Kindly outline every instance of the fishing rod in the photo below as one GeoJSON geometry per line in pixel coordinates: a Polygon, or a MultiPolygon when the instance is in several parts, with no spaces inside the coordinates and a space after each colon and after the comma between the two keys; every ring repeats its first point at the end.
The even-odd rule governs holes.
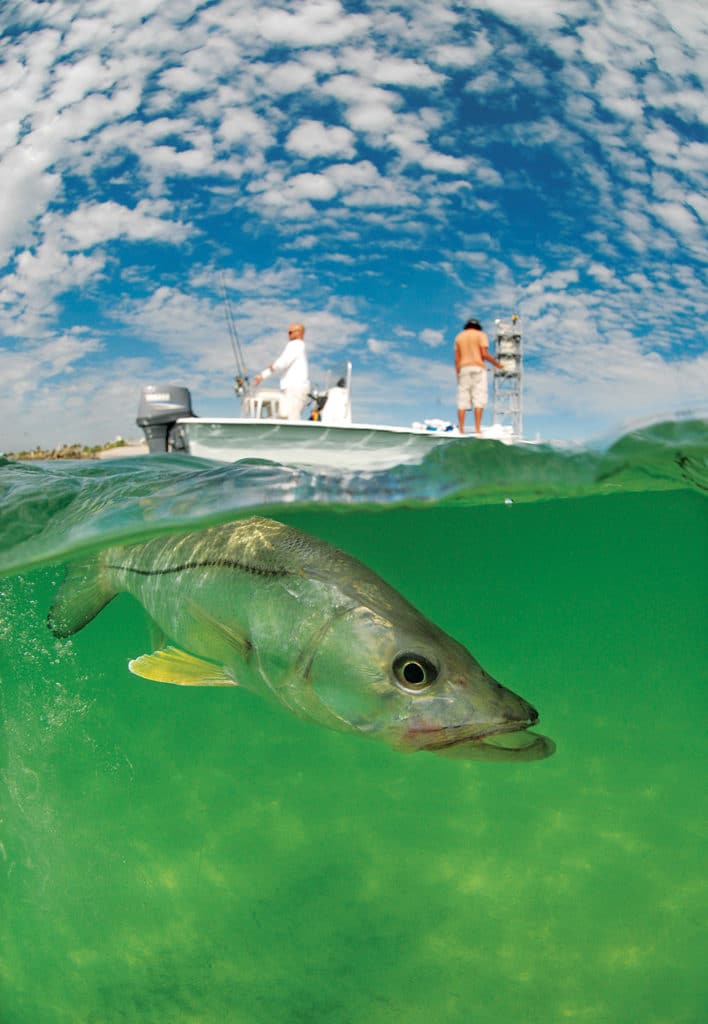
{"type": "Polygon", "coordinates": [[[250,390],[248,375],[239,336],[235,325],[230,302],[226,292],[223,271],[219,275],[219,283],[225,310],[228,331],[236,366],[236,373],[234,387],[237,394],[240,398],[250,390]]]}

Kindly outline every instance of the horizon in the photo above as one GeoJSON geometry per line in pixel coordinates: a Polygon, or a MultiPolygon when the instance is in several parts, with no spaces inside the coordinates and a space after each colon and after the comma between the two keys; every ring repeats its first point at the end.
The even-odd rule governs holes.
{"type": "Polygon", "coordinates": [[[708,380],[706,257],[706,65],[708,18],[689,0],[618,0],[606,10],[590,0],[478,0],[474,5],[320,0],[257,4],[235,0],[140,0],[129,7],[115,0],[92,4],[21,1],[3,7],[0,77],[5,121],[0,132],[0,310],[5,380],[0,450],[17,451],[78,441],[87,445],[140,436],[135,422],[141,385],[186,385],[199,416],[235,416],[234,361],[221,288],[223,282],[251,377],[282,351],[289,321],[304,322],[313,386],[321,386],[345,359],[352,360],[354,420],[406,426],[429,417],[456,422],[453,339],[469,316],[478,317],[492,341],[495,320],[521,316],[524,350],[524,434],[573,443],[619,432],[626,423],[668,419],[707,404],[708,380]]]}

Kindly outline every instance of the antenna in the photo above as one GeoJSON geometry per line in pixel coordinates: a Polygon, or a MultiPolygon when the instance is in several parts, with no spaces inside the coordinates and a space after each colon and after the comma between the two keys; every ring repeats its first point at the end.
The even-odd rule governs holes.
{"type": "Polygon", "coordinates": [[[495,355],[502,365],[502,370],[495,369],[493,380],[493,423],[510,426],[513,439],[522,438],[522,391],[523,351],[521,322],[518,314],[513,314],[510,319],[495,319],[496,348],[495,355]]]}
{"type": "Polygon", "coordinates": [[[220,290],[224,304],[228,331],[236,365],[235,390],[240,397],[249,390],[248,376],[242,349],[232,312],[230,301],[227,295],[224,280],[224,274],[220,271],[219,278],[220,290]]]}

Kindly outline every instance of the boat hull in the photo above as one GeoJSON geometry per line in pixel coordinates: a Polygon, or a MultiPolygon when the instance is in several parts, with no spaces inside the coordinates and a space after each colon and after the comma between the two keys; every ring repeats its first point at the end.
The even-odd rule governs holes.
{"type": "Polygon", "coordinates": [[[310,421],[283,421],[240,418],[220,419],[186,418],[178,420],[189,454],[222,462],[234,462],[243,459],[265,459],[279,463],[340,471],[377,471],[398,465],[419,463],[437,446],[447,444],[454,440],[477,440],[471,435],[462,436],[456,431],[445,432],[361,424],[327,425],[310,421]]]}

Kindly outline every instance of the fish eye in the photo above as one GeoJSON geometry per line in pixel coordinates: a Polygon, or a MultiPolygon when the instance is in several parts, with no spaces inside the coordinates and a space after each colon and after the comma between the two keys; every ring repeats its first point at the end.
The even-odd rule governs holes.
{"type": "Polygon", "coordinates": [[[410,652],[401,652],[394,660],[392,666],[395,678],[400,688],[408,692],[418,693],[430,686],[436,679],[438,675],[438,668],[428,659],[422,655],[410,652]]]}

